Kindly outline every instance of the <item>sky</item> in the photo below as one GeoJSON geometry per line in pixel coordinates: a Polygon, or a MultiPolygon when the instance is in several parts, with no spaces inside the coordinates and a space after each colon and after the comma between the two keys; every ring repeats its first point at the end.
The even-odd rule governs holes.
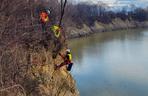
{"type": "Polygon", "coordinates": [[[72,0],[74,3],[83,2],[98,3],[98,1],[101,1],[109,5],[111,7],[120,6],[124,7],[122,6],[129,6],[133,4],[138,7],[144,7],[148,6],[148,0],[72,0]]]}

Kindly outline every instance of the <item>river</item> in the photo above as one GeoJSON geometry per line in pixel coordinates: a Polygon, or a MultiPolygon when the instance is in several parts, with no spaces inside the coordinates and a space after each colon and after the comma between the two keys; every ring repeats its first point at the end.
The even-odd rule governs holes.
{"type": "Polygon", "coordinates": [[[74,65],[72,70],[72,74],[74,78],[76,81],[78,89],[80,92],[80,96],[148,96],[148,30],[139,29],[137,30],[127,30],[111,32],[99,33],[93,35],[89,37],[81,38],[72,40],[69,42],[71,50],[72,50],[74,65]]]}

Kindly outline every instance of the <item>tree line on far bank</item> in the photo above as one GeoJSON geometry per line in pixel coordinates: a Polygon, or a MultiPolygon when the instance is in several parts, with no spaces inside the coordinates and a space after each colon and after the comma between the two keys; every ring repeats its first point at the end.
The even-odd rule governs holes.
{"type": "Polygon", "coordinates": [[[110,9],[107,5],[102,3],[103,4],[97,5],[90,5],[85,3],[82,3],[74,5],[72,4],[68,4],[67,7],[67,12],[66,16],[75,23],[80,26],[85,23],[86,24],[89,26],[93,26],[95,21],[96,21],[106,24],[112,23],[113,20],[117,18],[122,20],[124,21],[128,20],[129,21],[136,21],[141,22],[148,21],[148,7],[146,8],[141,8],[133,6],[130,10],[125,7],[121,8],[123,9],[119,11],[115,11],[111,10],[110,9]]]}

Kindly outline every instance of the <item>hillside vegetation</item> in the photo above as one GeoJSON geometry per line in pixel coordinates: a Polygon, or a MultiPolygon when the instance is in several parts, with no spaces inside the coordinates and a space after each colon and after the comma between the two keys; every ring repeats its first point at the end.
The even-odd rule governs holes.
{"type": "Polygon", "coordinates": [[[75,82],[72,77],[67,71],[64,67],[59,70],[54,70],[54,64],[59,64],[63,61],[58,55],[59,52],[63,53],[67,47],[63,33],[56,43],[55,42],[56,39],[50,29],[50,26],[58,23],[60,12],[59,14],[60,7],[56,6],[59,4],[56,0],[45,1],[31,0],[1,0],[0,3],[0,60],[0,96],[77,96],[79,95],[75,85],[75,82]],[[49,24],[47,24],[47,28],[46,32],[42,32],[42,28],[38,21],[39,17],[36,9],[46,7],[52,9],[51,17],[49,24]]]}

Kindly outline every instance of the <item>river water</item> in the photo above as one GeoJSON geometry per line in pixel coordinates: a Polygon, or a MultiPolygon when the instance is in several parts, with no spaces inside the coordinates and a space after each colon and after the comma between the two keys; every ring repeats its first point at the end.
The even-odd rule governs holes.
{"type": "Polygon", "coordinates": [[[148,30],[139,29],[137,30],[128,30],[112,32],[100,33],[92,35],[92,36],[79,39],[75,39],[70,41],[70,46],[72,50],[74,65],[72,70],[72,74],[77,82],[77,86],[80,92],[80,96],[148,96],[148,30]]]}

